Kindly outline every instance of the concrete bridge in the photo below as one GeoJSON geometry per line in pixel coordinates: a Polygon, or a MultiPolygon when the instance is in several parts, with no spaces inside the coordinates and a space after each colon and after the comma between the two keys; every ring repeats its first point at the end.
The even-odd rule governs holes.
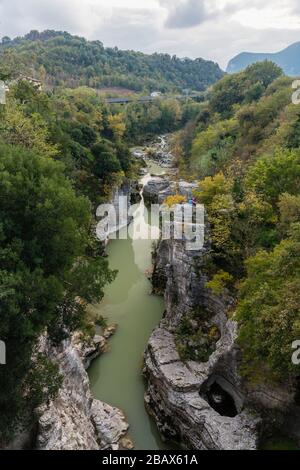
{"type": "MultiPolygon", "coordinates": [[[[143,103],[147,103],[152,102],[158,99],[161,100],[161,99],[172,98],[172,97],[166,97],[162,96],[158,97],[149,96],[135,97],[126,97],[122,97],[104,98],[105,103],[110,104],[127,104],[133,102],[143,103]]],[[[194,95],[187,96],[189,95],[178,95],[173,97],[175,99],[181,100],[186,99],[192,99],[196,101],[198,100],[202,100],[204,97],[204,93],[200,94],[194,95]]]]}
{"type": "Polygon", "coordinates": [[[106,98],[105,101],[106,103],[111,104],[126,104],[132,102],[137,102],[144,103],[153,101],[158,98],[148,96],[144,96],[142,97],[135,98],[133,97],[122,97],[106,98]]]}

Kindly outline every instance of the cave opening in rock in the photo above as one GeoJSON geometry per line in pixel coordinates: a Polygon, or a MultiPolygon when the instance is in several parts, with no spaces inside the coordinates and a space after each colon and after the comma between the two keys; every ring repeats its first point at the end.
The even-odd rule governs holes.
{"type": "Polygon", "coordinates": [[[204,395],[204,397],[212,408],[216,411],[222,416],[235,417],[238,413],[233,397],[226,391],[215,381],[208,387],[204,395]]]}

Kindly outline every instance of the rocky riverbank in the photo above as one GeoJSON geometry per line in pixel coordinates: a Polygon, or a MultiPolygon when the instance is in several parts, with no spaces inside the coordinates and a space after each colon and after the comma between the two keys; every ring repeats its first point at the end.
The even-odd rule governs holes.
{"type": "Polygon", "coordinates": [[[257,448],[260,417],[252,415],[245,405],[243,395],[240,390],[237,369],[237,360],[238,352],[235,346],[236,330],[235,323],[227,319],[226,312],[231,302],[230,298],[222,299],[215,296],[205,287],[206,277],[204,273],[208,246],[199,251],[186,251],[184,242],[177,240],[162,240],[158,246],[153,276],[154,287],[165,286],[166,313],[161,325],[153,332],[146,351],[144,373],[148,380],[148,388],[145,400],[149,412],[153,415],[160,430],[166,438],[173,438],[193,449],[253,449],[257,448]],[[202,329],[202,338],[191,338],[191,348],[202,353],[207,347],[207,340],[205,332],[217,331],[219,337],[210,355],[208,348],[206,361],[184,360],[180,357],[176,343],[183,322],[196,332],[202,329]],[[225,398],[228,403],[221,412],[216,410],[225,398]]]}
{"type": "Polygon", "coordinates": [[[52,402],[43,406],[38,412],[39,416],[37,430],[36,443],[35,448],[45,450],[94,450],[109,449],[118,450],[132,445],[125,436],[129,427],[123,414],[120,410],[93,398],[90,392],[88,376],[86,370],[92,360],[107,349],[107,340],[102,336],[96,336],[87,342],[82,341],[80,334],[74,334],[72,339],[62,342],[58,348],[52,348],[44,337],[42,348],[53,361],[58,364],[60,372],[63,378],[63,384],[56,399],[52,402]]]}
{"type": "Polygon", "coordinates": [[[182,240],[161,240],[154,257],[155,262],[152,280],[154,291],[164,293],[166,309],[164,319],[151,336],[145,354],[144,374],[148,382],[145,404],[149,412],[154,418],[160,431],[165,438],[174,439],[192,449],[222,450],[227,449],[258,449],[263,439],[276,433],[284,433],[300,441],[299,416],[299,407],[295,402],[295,391],[291,384],[276,384],[272,383],[250,384],[241,379],[239,372],[241,353],[236,343],[237,333],[237,324],[227,317],[233,301],[228,293],[222,296],[215,296],[207,286],[206,266],[209,255],[209,247],[207,242],[201,251],[187,251],[182,240]]]}
{"type": "Polygon", "coordinates": [[[132,149],[132,153],[134,157],[143,161],[145,165],[150,161],[156,162],[163,168],[170,169],[174,167],[174,157],[170,149],[170,136],[168,135],[157,136],[157,139],[144,146],[132,149]]]}

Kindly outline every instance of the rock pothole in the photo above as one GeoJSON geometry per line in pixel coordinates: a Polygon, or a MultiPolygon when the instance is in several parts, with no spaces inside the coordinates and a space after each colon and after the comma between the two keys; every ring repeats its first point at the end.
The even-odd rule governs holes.
{"type": "Polygon", "coordinates": [[[201,397],[205,399],[209,404],[219,415],[233,418],[239,414],[242,410],[243,406],[243,400],[241,396],[236,391],[232,384],[222,377],[216,376],[211,376],[202,386],[199,393],[201,397]]]}

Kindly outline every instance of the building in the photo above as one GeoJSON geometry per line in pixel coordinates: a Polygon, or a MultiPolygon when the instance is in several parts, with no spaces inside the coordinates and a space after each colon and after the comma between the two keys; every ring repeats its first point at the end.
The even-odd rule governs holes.
{"type": "Polygon", "coordinates": [[[158,91],[155,91],[151,93],[151,97],[153,98],[157,98],[162,96],[162,93],[158,91]]]}

